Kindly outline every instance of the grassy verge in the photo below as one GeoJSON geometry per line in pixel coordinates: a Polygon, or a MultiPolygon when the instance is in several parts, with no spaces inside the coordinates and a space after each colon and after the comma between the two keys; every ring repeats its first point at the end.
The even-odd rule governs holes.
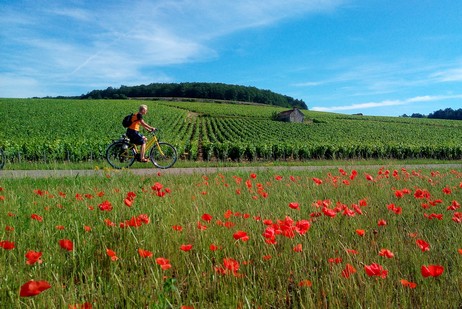
{"type": "Polygon", "coordinates": [[[135,176],[122,172],[99,177],[86,177],[31,179],[0,179],[0,216],[1,220],[0,275],[1,284],[0,307],[45,308],[65,308],[69,306],[90,304],[97,308],[178,308],[185,306],[196,308],[308,308],[321,307],[336,308],[355,307],[388,308],[457,307],[461,305],[462,231],[458,222],[462,197],[462,172],[453,170],[362,170],[355,176],[354,170],[334,168],[328,171],[302,172],[297,171],[216,173],[211,175],[177,175],[135,176]],[[20,286],[31,280],[45,280],[51,287],[34,296],[22,298],[19,294],[20,286]],[[430,265],[442,266],[444,270],[440,276],[422,276],[422,268],[430,265]],[[31,251],[41,252],[41,262],[29,263],[26,254],[31,251]],[[62,240],[70,241],[74,248],[63,248],[62,240]]]}
{"type": "MultiPolygon", "coordinates": [[[[240,162],[204,161],[189,161],[179,160],[174,166],[174,168],[214,167],[228,167],[251,166],[334,166],[340,167],[343,166],[359,166],[376,165],[393,166],[419,164],[462,164],[462,160],[447,160],[425,159],[391,160],[380,160],[371,159],[367,160],[320,160],[298,161],[252,161],[240,162]]],[[[111,167],[106,161],[99,161],[77,162],[58,161],[54,162],[31,162],[15,163],[7,162],[3,169],[7,170],[82,170],[103,169],[111,167]]],[[[153,167],[151,163],[144,164],[140,163],[135,163],[130,169],[148,168],[153,167]]]]}

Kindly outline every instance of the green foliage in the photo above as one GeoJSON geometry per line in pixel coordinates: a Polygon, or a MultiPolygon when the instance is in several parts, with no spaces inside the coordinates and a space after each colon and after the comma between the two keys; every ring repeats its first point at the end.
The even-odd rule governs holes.
{"type": "Polygon", "coordinates": [[[155,83],[147,85],[133,86],[122,86],[117,89],[110,87],[105,90],[94,90],[80,97],[83,99],[126,99],[130,97],[140,98],[157,97],[185,98],[187,99],[196,98],[204,100],[223,100],[239,102],[252,102],[278,106],[291,107],[295,107],[307,109],[305,102],[291,97],[275,93],[269,90],[262,90],[255,87],[234,85],[219,83],[155,83]]]}
{"type": "Polygon", "coordinates": [[[39,99],[0,99],[0,114],[5,115],[0,137],[0,146],[4,149],[8,160],[16,162],[35,161],[78,161],[101,160],[107,147],[111,141],[120,137],[125,131],[121,124],[122,119],[128,112],[135,112],[140,104],[148,104],[149,110],[145,120],[161,130],[161,139],[174,145],[178,149],[179,158],[184,160],[227,161],[339,159],[402,159],[421,158],[457,160],[462,158],[462,122],[446,120],[359,116],[317,112],[304,110],[305,118],[310,120],[306,123],[284,123],[270,120],[275,114],[286,109],[280,107],[253,105],[195,102],[142,101],[134,100],[73,100],[39,99]]]}

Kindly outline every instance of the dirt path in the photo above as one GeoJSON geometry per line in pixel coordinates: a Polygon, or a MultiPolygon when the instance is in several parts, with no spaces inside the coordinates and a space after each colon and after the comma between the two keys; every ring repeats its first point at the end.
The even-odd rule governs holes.
{"type": "MultiPolygon", "coordinates": [[[[248,167],[214,167],[192,168],[174,168],[163,170],[154,168],[144,169],[133,169],[121,171],[117,170],[111,170],[110,173],[115,174],[122,174],[126,173],[134,175],[156,175],[160,173],[164,175],[184,175],[197,174],[201,175],[221,172],[236,171],[244,171],[253,172],[269,170],[270,171],[301,171],[336,170],[341,166],[285,166],[263,167],[250,166],[248,167]]],[[[0,170],[0,179],[5,178],[45,178],[90,176],[105,175],[109,172],[102,170],[0,170]]],[[[462,164],[420,164],[414,165],[405,164],[401,165],[369,165],[353,166],[351,165],[343,166],[344,169],[350,170],[354,169],[361,170],[377,170],[384,166],[388,169],[405,168],[409,170],[430,169],[438,170],[441,169],[453,169],[462,170],[462,164]]]]}

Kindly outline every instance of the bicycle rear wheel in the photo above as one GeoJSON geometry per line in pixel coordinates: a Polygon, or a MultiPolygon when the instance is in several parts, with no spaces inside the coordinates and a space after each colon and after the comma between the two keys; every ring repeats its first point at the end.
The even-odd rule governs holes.
{"type": "Polygon", "coordinates": [[[177,160],[177,152],[174,146],[168,143],[160,142],[158,146],[154,145],[150,152],[149,158],[154,165],[159,168],[164,169],[169,168],[174,165],[177,160]]]}
{"type": "Polygon", "coordinates": [[[135,150],[128,143],[122,142],[115,142],[108,147],[106,151],[106,159],[112,167],[117,169],[128,168],[134,163],[135,159],[135,150]]]}
{"type": "Polygon", "coordinates": [[[6,161],[6,158],[2,149],[0,149],[0,168],[1,170],[4,166],[6,161]]]}

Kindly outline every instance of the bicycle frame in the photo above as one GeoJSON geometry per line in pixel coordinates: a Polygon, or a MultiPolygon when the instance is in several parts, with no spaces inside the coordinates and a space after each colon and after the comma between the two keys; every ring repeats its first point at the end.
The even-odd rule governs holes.
{"type": "MultiPolygon", "coordinates": [[[[154,146],[156,146],[159,151],[163,156],[164,154],[159,146],[159,141],[157,137],[154,133],[150,133],[152,134],[152,137],[146,141],[146,153],[149,153],[150,149],[154,146]]],[[[138,146],[139,145],[132,144],[133,146],[133,148],[137,154],[139,153],[138,146]]]]}

